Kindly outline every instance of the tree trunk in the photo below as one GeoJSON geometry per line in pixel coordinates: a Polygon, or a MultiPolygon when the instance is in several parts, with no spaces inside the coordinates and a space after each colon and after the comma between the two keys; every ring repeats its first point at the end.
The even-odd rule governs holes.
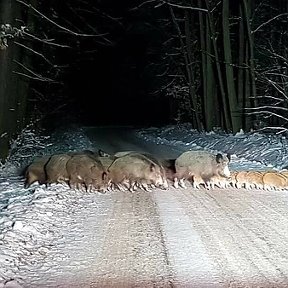
{"type": "Polygon", "coordinates": [[[245,24],[248,38],[249,56],[249,65],[251,89],[251,97],[253,105],[253,107],[257,107],[257,97],[256,93],[255,76],[255,70],[254,49],[254,38],[251,31],[250,17],[251,13],[251,1],[247,2],[247,0],[243,0],[243,11],[245,24]],[[248,3],[249,5],[246,4],[248,3]]]}
{"type": "Polygon", "coordinates": [[[243,19],[243,13],[241,7],[241,5],[239,5],[239,12],[240,18],[239,23],[239,27],[238,32],[239,30],[238,43],[238,50],[239,52],[238,57],[238,61],[237,82],[237,98],[239,107],[241,107],[241,111],[243,116],[242,119],[242,126],[245,130],[247,128],[246,123],[245,119],[246,119],[244,111],[245,107],[244,102],[245,104],[245,93],[244,95],[245,88],[245,84],[247,84],[244,80],[244,70],[243,70],[245,66],[245,50],[246,44],[243,19]]]}
{"type": "Polygon", "coordinates": [[[241,127],[241,118],[239,114],[238,102],[237,101],[235,85],[234,77],[234,73],[232,65],[231,42],[230,38],[229,19],[229,0],[223,0],[222,13],[223,40],[224,60],[225,65],[226,83],[228,97],[227,98],[230,109],[232,124],[232,132],[238,132],[241,127]]]}
{"type": "MultiPolygon", "coordinates": [[[[220,122],[218,118],[220,113],[219,106],[217,99],[217,88],[216,88],[212,61],[211,56],[212,52],[211,45],[211,35],[210,35],[208,18],[200,11],[199,14],[199,18],[200,32],[199,30],[200,38],[201,64],[202,75],[203,107],[203,112],[205,127],[206,131],[211,131],[215,126],[219,126],[220,122]]],[[[198,8],[202,7],[201,0],[198,0],[198,8]]]]}
{"type": "MultiPolygon", "coordinates": [[[[9,151],[9,144],[11,139],[15,138],[17,134],[23,127],[25,122],[26,102],[26,98],[28,91],[28,81],[20,79],[18,75],[12,71],[19,71],[19,67],[15,62],[15,60],[23,64],[23,55],[18,47],[11,41],[10,41],[7,48],[3,50],[0,50],[0,125],[0,160],[4,160],[7,156],[9,151]]],[[[5,24],[7,23],[17,27],[18,24],[15,20],[16,18],[21,19],[21,8],[12,0],[1,1],[0,8],[0,22],[5,24]]]]}
{"type": "MultiPolygon", "coordinates": [[[[201,126],[199,116],[197,110],[197,103],[195,95],[194,85],[193,76],[192,74],[187,51],[188,48],[185,49],[185,45],[182,38],[183,37],[180,28],[178,24],[172,8],[170,7],[169,6],[170,13],[172,17],[172,20],[175,26],[179,39],[181,47],[181,51],[182,51],[185,63],[185,67],[187,75],[187,83],[189,86],[189,98],[194,117],[194,123],[192,123],[195,128],[200,129],[201,126]]],[[[185,29],[187,29],[186,26],[189,25],[185,22],[185,29]]],[[[185,19],[185,21],[189,21],[188,19],[185,19]]],[[[189,30],[185,32],[187,33],[186,34],[190,31],[189,30]]],[[[188,37],[187,34],[186,37],[188,37]]]]}
{"type": "Polygon", "coordinates": [[[227,101],[226,93],[225,92],[223,78],[220,64],[219,59],[218,49],[216,39],[215,26],[213,16],[210,9],[208,0],[205,0],[206,5],[208,12],[208,19],[211,37],[213,46],[213,50],[215,59],[215,62],[217,73],[218,82],[220,90],[220,103],[223,113],[223,125],[226,130],[231,130],[232,128],[230,110],[229,112],[229,107],[227,101]]]}

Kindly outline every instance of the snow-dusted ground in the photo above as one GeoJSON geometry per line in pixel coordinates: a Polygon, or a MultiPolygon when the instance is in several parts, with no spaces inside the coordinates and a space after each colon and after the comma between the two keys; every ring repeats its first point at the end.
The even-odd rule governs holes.
{"type": "Polygon", "coordinates": [[[184,151],[191,149],[205,149],[232,153],[231,170],[254,169],[261,170],[280,169],[288,165],[287,139],[257,134],[243,134],[232,135],[194,132],[188,125],[145,129],[136,131],[128,128],[93,129],[83,128],[62,129],[49,137],[35,135],[28,129],[12,146],[11,155],[0,171],[0,287],[188,287],[288,287],[288,191],[271,192],[254,190],[250,191],[229,189],[208,191],[195,189],[179,190],[172,188],[167,191],[156,190],[151,193],[140,191],[132,194],[127,192],[112,192],[105,194],[95,194],[72,190],[65,186],[55,185],[48,188],[35,185],[28,189],[23,189],[23,178],[18,175],[22,168],[38,155],[85,149],[103,149],[110,153],[122,150],[134,150],[147,151],[169,158],[176,157],[184,151]]]}

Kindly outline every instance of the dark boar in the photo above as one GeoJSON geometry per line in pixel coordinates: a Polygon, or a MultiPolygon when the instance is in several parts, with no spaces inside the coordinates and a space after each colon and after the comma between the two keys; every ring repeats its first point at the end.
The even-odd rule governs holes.
{"type": "Polygon", "coordinates": [[[86,191],[96,190],[100,192],[105,192],[107,185],[106,179],[107,174],[104,167],[101,162],[97,157],[91,157],[91,155],[85,154],[75,155],[68,161],[66,166],[69,178],[69,187],[79,189],[84,185],[86,191]]]}
{"type": "Polygon", "coordinates": [[[230,160],[230,156],[224,156],[221,154],[214,155],[214,154],[204,151],[187,151],[182,154],[177,158],[175,162],[176,172],[174,181],[174,185],[177,189],[179,183],[181,187],[186,188],[184,180],[193,180],[193,188],[200,188],[200,184],[204,184],[208,188],[207,184],[213,176],[217,176],[230,177],[230,172],[228,166],[230,160]]]}
{"type": "Polygon", "coordinates": [[[25,182],[24,187],[27,188],[32,184],[37,181],[38,181],[39,184],[45,184],[46,182],[46,175],[44,167],[47,162],[49,161],[50,157],[51,156],[42,156],[44,157],[35,158],[31,164],[26,168],[25,173],[25,182]]]}
{"type": "Polygon", "coordinates": [[[154,185],[154,186],[166,189],[168,185],[165,175],[159,165],[144,155],[139,153],[133,153],[120,157],[115,159],[114,161],[108,169],[109,178],[113,184],[117,186],[122,185],[130,190],[134,190],[137,186],[143,188],[148,191],[150,191],[149,186],[154,185]]]}
{"type": "Polygon", "coordinates": [[[51,156],[48,162],[46,163],[45,168],[46,175],[47,179],[47,184],[56,183],[67,183],[69,180],[69,176],[66,167],[67,163],[71,158],[73,156],[66,154],[57,154],[52,156],[51,156]]]}

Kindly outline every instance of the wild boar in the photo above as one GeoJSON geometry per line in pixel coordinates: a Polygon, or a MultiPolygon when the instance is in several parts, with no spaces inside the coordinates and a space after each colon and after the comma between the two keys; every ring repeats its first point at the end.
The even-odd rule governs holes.
{"type": "Polygon", "coordinates": [[[243,187],[248,190],[254,188],[259,189],[263,189],[263,173],[258,171],[240,171],[236,176],[236,186],[237,188],[241,188],[243,187]]]}
{"type": "Polygon", "coordinates": [[[57,183],[61,183],[63,184],[68,182],[69,180],[69,176],[66,167],[67,162],[71,159],[72,156],[67,154],[56,154],[52,156],[51,156],[48,162],[46,163],[45,168],[46,175],[47,179],[47,184],[57,183]]]}
{"type": "MultiPolygon", "coordinates": [[[[168,188],[167,173],[171,174],[171,178],[173,171],[172,173],[173,167],[172,169],[173,164],[173,160],[169,160],[159,159],[157,157],[150,153],[146,152],[126,151],[121,151],[123,152],[119,152],[115,153],[114,157],[119,157],[117,158],[130,155],[128,156],[139,158],[143,157],[143,160],[147,161],[147,158],[159,167],[163,176],[164,181],[163,188],[166,189],[168,188]]],[[[153,186],[153,184],[146,184],[149,185],[153,186]]],[[[174,166],[174,171],[175,169],[175,164],[174,166]]],[[[144,183],[144,181],[141,182],[144,183]]],[[[139,187],[139,182],[138,185],[139,187]]]]}
{"type": "Polygon", "coordinates": [[[51,156],[42,156],[44,157],[35,158],[30,165],[26,168],[25,173],[25,180],[24,187],[27,188],[33,183],[38,181],[39,184],[46,184],[46,175],[44,167],[47,162],[49,161],[50,157],[51,156]]]}
{"type": "Polygon", "coordinates": [[[236,188],[240,189],[240,188],[244,187],[246,189],[250,189],[251,187],[251,183],[248,182],[248,177],[247,179],[248,171],[239,171],[235,177],[236,181],[236,188]]]}
{"type": "Polygon", "coordinates": [[[253,187],[257,189],[263,189],[264,185],[263,180],[263,172],[255,171],[248,171],[247,176],[247,182],[250,183],[250,187],[253,187]]]}
{"type": "Polygon", "coordinates": [[[97,157],[86,154],[79,154],[71,157],[71,159],[67,162],[66,167],[68,175],[69,181],[69,186],[74,189],[80,189],[84,186],[87,191],[91,191],[96,190],[103,193],[107,188],[107,174],[104,167],[101,162],[97,157]]]}
{"type": "MultiPolygon", "coordinates": [[[[109,155],[109,154],[99,149],[98,153],[104,157],[106,157],[110,159],[114,159],[129,155],[132,156],[134,155],[134,157],[139,157],[139,155],[143,155],[144,156],[159,166],[164,176],[164,182],[165,182],[163,186],[168,188],[168,179],[172,181],[173,181],[175,172],[175,160],[177,159],[161,159],[148,152],[130,151],[123,151],[117,152],[113,155],[109,155]]],[[[120,186],[118,183],[118,188],[122,190],[126,190],[128,188],[123,186],[120,186]]],[[[153,186],[153,183],[149,185],[153,186]]],[[[138,186],[140,185],[138,182],[138,186]]],[[[144,183],[144,181],[141,182],[144,183]]]]}
{"type": "Polygon", "coordinates": [[[232,171],[230,175],[229,180],[230,183],[233,188],[237,188],[236,183],[237,185],[237,179],[236,181],[237,174],[240,172],[236,171],[232,171]]]}
{"type": "Polygon", "coordinates": [[[168,184],[165,176],[160,166],[156,163],[147,157],[141,154],[133,153],[132,155],[130,154],[117,158],[114,161],[108,169],[108,175],[110,180],[112,184],[117,186],[122,185],[132,191],[138,186],[150,192],[149,185],[166,189],[168,184]]]}
{"type": "Polygon", "coordinates": [[[213,176],[217,176],[230,177],[230,172],[228,166],[230,160],[230,156],[228,155],[217,154],[217,155],[204,151],[187,151],[182,154],[176,159],[175,164],[176,172],[174,180],[174,184],[175,188],[179,188],[178,183],[182,188],[186,188],[184,180],[193,180],[193,188],[200,188],[200,184],[204,184],[207,189],[208,185],[207,184],[213,176]]]}
{"type": "Polygon", "coordinates": [[[275,189],[278,190],[287,189],[288,187],[288,178],[280,173],[276,172],[266,172],[265,174],[264,172],[263,179],[264,189],[267,190],[271,190],[275,189]]]}
{"type": "Polygon", "coordinates": [[[210,188],[214,189],[216,185],[216,187],[224,189],[224,188],[228,188],[230,185],[232,180],[231,176],[228,178],[218,175],[214,175],[216,176],[212,176],[207,182],[208,183],[203,183],[209,190],[210,188]]]}

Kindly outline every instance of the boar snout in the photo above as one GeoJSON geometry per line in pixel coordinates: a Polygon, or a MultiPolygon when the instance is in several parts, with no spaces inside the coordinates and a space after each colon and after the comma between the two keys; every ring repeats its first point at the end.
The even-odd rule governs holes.
{"type": "Polygon", "coordinates": [[[222,175],[223,176],[227,178],[230,178],[231,176],[230,170],[229,170],[228,166],[225,166],[223,170],[222,175]]]}

